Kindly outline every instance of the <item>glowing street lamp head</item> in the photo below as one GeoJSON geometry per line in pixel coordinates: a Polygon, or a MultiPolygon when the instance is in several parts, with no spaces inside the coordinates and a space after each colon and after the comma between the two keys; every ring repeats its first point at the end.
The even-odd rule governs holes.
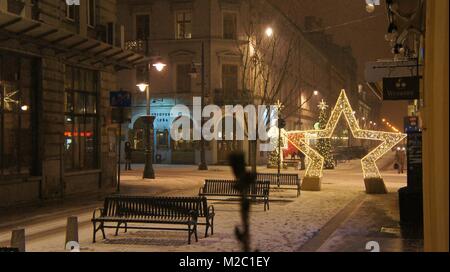
{"type": "Polygon", "coordinates": [[[22,107],[21,105],[21,110],[24,111],[28,111],[29,107],[27,105],[23,105],[22,107]]]}
{"type": "Polygon", "coordinates": [[[158,72],[162,72],[167,65],[161,62],[156,62],[158,63],[153,64],[153,68],[154,66],[155,68],[158,72]]]}
{"type": "Polygon", "coordinates": [[[319,91],[318,90],[314,90],[313,92],[314,96],[318,96],[319,95],[319,91]]]}
{"type": "Polygon", "coordinates": [[[273,35],[273,31],[274,33],[273,28],[269,27],[267,27],[265,31],[265,33],[267,37],[272,37],[273,35]]]}
{"type": "Polygon", "coordinates": [[[366,6],[366,11],[369,13],[373,13],[375,10],[375,5],[372,3],[367,3],[366,6]]]}
{"type": "Polygon", "coordinates": [[[136,85],[139,89],[141,93],[142,92],[145,92],[147,88],[149,85],[146,83],[140,83],[136,85]]]}

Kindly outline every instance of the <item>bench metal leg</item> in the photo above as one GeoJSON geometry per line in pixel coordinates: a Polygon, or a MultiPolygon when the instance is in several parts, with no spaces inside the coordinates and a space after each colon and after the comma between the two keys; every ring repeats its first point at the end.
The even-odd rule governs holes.
{"type": "Polygon", "coordinates": [[[214,233],[214,216],[211,220],[211,235],[215,234],[214,233]]]}
{"type": "Polygon", "coordinates": [[[97,242],[96,241],[96,233],[100,230],[101,230],[103,237],[103,239],[106,239],[106,236],[104,230],[104,224],[102,221],[98,227],[97,228],[97,223],[95,222],[93,222],[93,243],[97,242]]]}
{"type": "Polygon", "coordinates": [[[191,226],[189,223],[188,228],[188,244],[191,244],[191,233],[192,235],[191,230],[191,226]]]}
{"type": "Polygon", "coordinates": [[[115,233],[115,236],[119,236],[118,235],[119,228],[122,223],[123,222],[118,222],[117,225],[115,233]]]}
{"type": "Polygon", "coordinates": [[[97,233],[96,226],[96,222],[93,222],[93,243],[96,243],[96,231],[97,233]]]}
{"type": "Polygon", "coordinates": [[[210,226],[209,220],[206,225],[205,236],[206,239],[208,236],[208,230],[210,226]]]}
{"type": "Polygon", "coordinates": [[[197,228],[197,224],[195,224],[194,227],[194,233],[196,242],[198,242],[197,228]]]}
{"type": "Polygon", "coordinates": [[[104,223],[102,222],[99,228],[101,228],[102,236],[103,234],[103,239],[106,239],[106,237],[104,229],[104,223]]]}

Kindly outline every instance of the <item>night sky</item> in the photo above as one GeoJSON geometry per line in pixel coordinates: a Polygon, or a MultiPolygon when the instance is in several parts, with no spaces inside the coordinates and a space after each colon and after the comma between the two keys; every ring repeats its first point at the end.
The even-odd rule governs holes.
{"type": "MultiPolygon", "coordinates": [[[[358,77],[363,83],[365,62],[374,61],[378,59],[387,59],[393,57],[390,46],[384,39],[388,26],[386,11],[384,1],[380,1],[382,5],[377,7],[374,13],[368,13],[365,8],[365,0],[292,0],[288,1],[282,0],[272,0],[273,3],[280,6],[290,17],[295,19],[298,24],[303,28],[303,21],[305,16],[316,16],[322,18],[326,32],[333,35],[336,42],[341,45],[350,45],[358,64],[358,77]]],[[[400,130],[403,126],[403,118],[407,113],[407,108],[408,102],[404,101],[388,101],[383,103],[381,117],[389,120],[400,130]]]]}

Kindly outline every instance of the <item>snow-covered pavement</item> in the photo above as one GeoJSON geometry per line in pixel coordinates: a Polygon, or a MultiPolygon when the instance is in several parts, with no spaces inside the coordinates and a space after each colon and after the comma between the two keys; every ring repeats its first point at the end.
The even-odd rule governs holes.
{"type": "MultiPolygon", "coordinates": [[[[8,245],[11,229],[18,226],[26,227],[27,238],[27,251],[64,251],[66,217],[70,215],[78,216],[81,251],[154,251],[158,252],[177,251],[194,251],[198,252],[215,251],[240,251],[234,235],[234,227],[240,224],[239,207],[236,202],[212,201],[216,211],[214,236],[203,238],[204,227],[199,227],[199,242],[188,245],[186,232],[162,231],[131,231],[114,236],[111,231],[107,231],[107,240],[102,240],[99,232],[97,243],[92,244],[92,224],[90,223],[93,207],[101,205],[100,200],[85,201],[81,207],[72,207],[72,211],[63,206],[48,212],[48,216],[34,220],[23,220],[16,223],[0,221],[0,246],[8,245]]],[[[323,179],[323,190],[319,192],[311,192],[303,191],[300,197],[296,199],[294,190],[271,190],[270,210],[264,213],[263,204],[253,204],[251,212],[252,247],[261,251],[298,251],[346,206],[358,197],[365,196],[363,180],[359,160],[340,165],[336,170],[325,171],[323,179]]],[[[178,195],[185,196],[196,195],[205,178],[232,178],[231,170],[225,166],[211,166],[207,172],[199,172],[195,166],[155,166],[157,180],[141,180],[142,169],[124,173],[122,180],[122,192],[127,194],[150,195],[178,195]]],[[[397,174],[390,170],[382,171],[389,191],[394,194],[401,187],[406,186],[406,176],[397,174]]],[[[283,172],[299,173],[303,177],[303,172],[290,169],[283,172]]],[[[273,171],[261,167],[260,172],[268,172],[273,171]]],[[[28,214],[27,218],[35,218],[28,214]]]]}

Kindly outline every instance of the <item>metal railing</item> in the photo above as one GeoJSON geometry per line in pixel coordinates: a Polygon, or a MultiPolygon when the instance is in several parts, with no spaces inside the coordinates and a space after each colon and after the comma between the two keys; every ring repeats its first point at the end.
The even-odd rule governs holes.
{"type": "Polygon", "coordinates": [[[125,48],[123,49],[128,50],[137,53],[141,54],[145,53],[145,48],[146,44],[145,40],[130,40],[125,42],[125,48]]]}

